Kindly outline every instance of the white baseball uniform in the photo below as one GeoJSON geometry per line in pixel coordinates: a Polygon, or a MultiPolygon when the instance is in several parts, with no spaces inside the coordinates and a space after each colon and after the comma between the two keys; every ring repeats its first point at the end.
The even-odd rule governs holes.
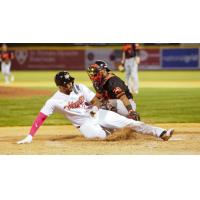
{"type": "Polygon", "coordinates": [[[95,97],[95,93],[94,93],[88,88],[82,84],[74,84],[73,91],[68,95],[65,94],[58,91],[49,99],[41,110],[42,113],[49,116],[55,112],[60,112],[76,126],[80,131],[86,138],[92,138],[96,137],[101,138],[106,138],[106,132],[101,127],[115,129],[119,128],[129,127],[138,132],[145,134],[150,134],[159,137],[160,135],[165,129],[148,125],[142,122],[132,120],[111,111],[100,109],[95,110],[96,114],[92,117],[90,113],[95,108],[90,105],[91,100],[95,97]]]}

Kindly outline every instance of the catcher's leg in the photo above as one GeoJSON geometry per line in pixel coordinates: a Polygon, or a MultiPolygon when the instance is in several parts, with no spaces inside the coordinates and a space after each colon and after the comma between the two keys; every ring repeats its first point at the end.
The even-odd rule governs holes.
{"type": "MultiPolygon", "coordinates": [[[[112,99],[110,100],[109,101],[109,102],[112,106],[116,108],[116,112],[121,115],[127,117],[129,113],[128,113],[127,109],[121,100],[117,99],[112,99]]],[[[136,111],[136,106],[135,102],[131,99],[129,99],[129,101],[131,105],[133,110],[136,111]]]]}

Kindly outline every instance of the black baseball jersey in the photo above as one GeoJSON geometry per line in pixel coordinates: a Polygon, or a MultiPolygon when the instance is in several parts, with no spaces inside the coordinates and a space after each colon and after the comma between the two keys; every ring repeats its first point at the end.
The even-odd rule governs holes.
{"type": "Polygon", "coordinates": [[[132,43],[134,44],[127,44],[123,45],[123,50],[125,53],[125,58],[128,58],[126,59],[138,56],[139,52],[139,44],[132,43]]]}
{"type": "Polygon", "coordinates": [[[14,55],[12,52],[8,51],[5,52],[1,51],[0,54],[0,59],[3,61],[8,61],[12,59],[13,59],[14,55]]]}
{"type": "Polygon", "coordinates": [[[106,96],[110,99],[118,99],[120,94],[124,93],[127,97],[128,99],[132,99],[133,97],[131,93],[130,93],[128,88],[125,84],[124,81],[123,81],[118,77],[114,75],[115,76],[113,76],[107,80],[103,86],[104,95],[106,96]]]}

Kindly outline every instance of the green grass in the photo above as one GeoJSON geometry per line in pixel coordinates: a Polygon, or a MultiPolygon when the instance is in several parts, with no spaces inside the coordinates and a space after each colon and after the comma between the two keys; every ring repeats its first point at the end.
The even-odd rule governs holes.
{"type": "MultiPolygon", "coordinates": [[[[135,97],[138,112],[140,113],[143,121],[150,123],[173,123],[180,122],[187,123],[192,122],[200,123],[200,88],[186,88],[181,88],[141,88],[139,95],[135,97]]],[[[11,98],[0,98],[0,126],[30,126],[45,102],[50,97],[44,96],[34,97],[11,98]]],[[[186,81],[186,83],[192,81],[200,81],[200,71],[154,71],[147,71],[143,72],[140,72],[140,81],[170,81],[186,81]]],[[[29,72],[16,72],[14,73],[17,83],[24,82],[36,82],[45,81],[52,83],[56,71],[49,71],[29,72]]],[[[46,120],[45,125],[56,125],[71,124],[62,115],[56,114],[50,117],[46,120]]],[[[75,77],[77,82],[82,82],[90,87],[92,87],[85,71],[81,72],[73,71],[70,73],[75,77]]],[[[117,72],[117,75],[123,78],[125,74],[117,72]]],[[[55,90],[55,86],[51,84],[50,89],[55,90]]],[[[44,89],[47,87],[38,87],[37,88],[44,89]]],[[[2,83],[2,76],[0,76],[0,80],[2,83]]]]}
{"type": "MultiPolygon", "coordinates": [[[[139,72],[140,80],[143,81],[196,81],[194,80],[200,81],[200,71],[141,71],[139,72]]],[[[58,71],[16,71],[12,73],[14,74],[17,81],[22,82],[33,81],[31,82],[49,81],[53,81],[54,79],[55,73],[58,71]]],[[[69,71],[71,75],[75,77],[78,82],[81,82],[88,81],[88,77],[86,71],[69,71]]],[[[124,73],[120,72],[114,72],[114,73],[122,78],[124,78],[124,73]]],[[[3,79],[2,74],[0,77],[0,81],[4,80],[3,79]]]]}
{"type": "Polygon", "coordinates": [[[149,88],[142,88],[140,92],[141,93],[136,99],[138,112],[141,114],[142,120],[153,123],[187,123],[192,122],[190,123],[200,122],[200,94],[199,89],[175,89],[149,88]]]}
{"type": "MultiPolygon", "coordinates": [[[[1,112],[0,119],[0,126],[24,126],[31,125],[34,119],[35,119],[41,108],[44,104],[48,97],[44,96],[39,96],[41,97],[24,98],[8,99],[1,99],[0,102],[0,108],[1,112]]],[[[46,120],[45,124],[51,125],[60,124],[58,125],[65,124],[70,124],[69,122],[64,119],[62,115],[56,114],[55,114],[51,116],[46,120]]]]}
{"type": "Polygon", "coordinates": [[[144,71],[140,72],[140,80],[143,81],[200,81],[200,71],[144,71]]]}

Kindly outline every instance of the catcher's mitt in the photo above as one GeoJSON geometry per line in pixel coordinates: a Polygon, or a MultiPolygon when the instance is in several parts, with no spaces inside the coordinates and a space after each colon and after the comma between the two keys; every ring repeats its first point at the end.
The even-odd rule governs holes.
{"type": "Polygon", "coordinates": [[[130,112],[129,110],[128,118],[131,119],[132,119],[136,121],[140,121],[140,115],[136,112],[132,110],[130,112]]]}
{"type": "Polygon", "coordinates": [[[124,72],[125,70],[124,65],[120,64],[118,67],[118,69],[120,72],[124,72]]]}

